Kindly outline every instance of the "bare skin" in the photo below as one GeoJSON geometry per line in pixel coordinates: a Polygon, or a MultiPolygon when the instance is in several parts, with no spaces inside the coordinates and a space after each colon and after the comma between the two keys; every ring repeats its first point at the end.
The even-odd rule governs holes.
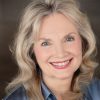
{"type": "Polygon", "coordinates": [[[69,18],[68,18],[61,14],[57,14],[58,13],[45,17],[40,27],[40,35],[38,39],[34,45],[34,52],[38,63],[42,72],[43,81],[47,86],[53,93],[56,96],[57,100],[66,100],[67,92],[70,91],[71,83],[73,76],[73,75],[79,67],[81,63],[82,59],[82,45],[80,36],[76,28],[69,18]]]}

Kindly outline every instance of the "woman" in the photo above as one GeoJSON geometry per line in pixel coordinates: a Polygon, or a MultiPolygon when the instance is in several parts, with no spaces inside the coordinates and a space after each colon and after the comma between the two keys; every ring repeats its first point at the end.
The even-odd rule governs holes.
{"type": "MultiPolygon", "coordinates": [[[[96,52],[96,41],[94,35],[87,18],[86,15],[81,12],[75,0],[33,0],[26,8],[24,14],[21,21],[17,37],[16,38],[15,43],[13,48],[13,52],[17,61],[19,68],[19,72],[17,77],[11,82],[7,88],[7,89],[11,91],[9,95],[3,100],[93,100],[89,97],[92,97],[90,93],[91,87],[93,85],[94,86],[94,82],[98,83],[97,79],[92,82],[91,81],[92,79],[93,74],[94,70],[97,65],[98,64],[94,61],[94,57],[96,52]],[[88,85],[90,82],[92,85],[88,85]]],[[[99,88],[96,88],[96,92],[97,90],[99,88]]],[[[94,100],[98,100],[100,99],[96,99],[94,100]]]]}

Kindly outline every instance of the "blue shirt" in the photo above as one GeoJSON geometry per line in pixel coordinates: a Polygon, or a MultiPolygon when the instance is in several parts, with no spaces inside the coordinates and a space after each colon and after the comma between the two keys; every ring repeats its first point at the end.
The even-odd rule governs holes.
{"type": "MultiPolygon", "coordinates": [[[[83,100],[100,100],[100,80],[94,79],[91,83],[86,89],[85,91],[85,95],[83,100]]],[[[20,85],[22,86],[16,88],[11,92],[4,98],[2,99],[5,100],[29,100],[29,98],[28,97],[25,89],[24,86],[20,85]]],[[[55,96],[53,94],[47,87],[43,82],[41,85],[42,92],[44,97],[44,100],[57,100],[55,96]]]]}
{"type": "Polygon", "coordinates": [[[57,100],[53,93],[50,91],[43,81],[42,80],[41,85],[42,93],[44,97],[45,100],[57,100]]]}

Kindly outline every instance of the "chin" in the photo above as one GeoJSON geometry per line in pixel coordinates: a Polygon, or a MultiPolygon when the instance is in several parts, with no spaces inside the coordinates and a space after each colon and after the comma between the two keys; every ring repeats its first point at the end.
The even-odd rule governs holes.
{"type": "Polygon", "coordinates": [[[56,78],[64,80],[62,79],[71,79],[73,76],[73,74],[68,74],[70,75],[62,75],[56,76],[56,78]]]}

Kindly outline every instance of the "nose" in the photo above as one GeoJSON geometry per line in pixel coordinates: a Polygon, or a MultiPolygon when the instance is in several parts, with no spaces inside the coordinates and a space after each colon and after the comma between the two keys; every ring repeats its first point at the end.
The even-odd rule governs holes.
{"type": "Polygon", "coordinates": [[[66,51],[63,45],[61,44],[62,45],[57,45],[55,48],[55,56],[58,58],[64,58],[65,56],[66,51]]]}

